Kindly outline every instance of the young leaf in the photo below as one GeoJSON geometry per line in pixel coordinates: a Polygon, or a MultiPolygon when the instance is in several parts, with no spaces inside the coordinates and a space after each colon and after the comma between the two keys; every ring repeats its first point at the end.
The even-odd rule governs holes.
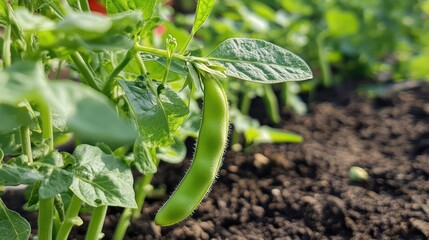
{"type": "Polygon", "coordinates": [[[139,137],[135,143],[133,153],[134,151],[134,164],[140,173],[145,174],[152,174],[156,172],[157,171],[157,167],[153,158],[149,148],[146,145],[143,138],[139,137]]]}
{"type": "Polygon", "coordinates": [[[26,126],[30,125],[31,117],[27,109],[21,107],[17,107],[10,105],[4,104],[0,104],[0,115],[2,119],[1,121],[0,128],[0,133],[9,133],[13,131],[13,130],[22,126],[26,126]]]}
{"type": "MultiPolygon", "coordinates": [[[[177,94],[168,84],[165,84],[162,92],[158,95],[151,90],[149,86],[145,86],[146,82],[140,82],[118,81],[124,90],[129,103],[136,117],[137,123],[139,126],[141,134],[147,144],[154,146],[159,146],[168,145],[172,140],[173,134],[185,119],[189,112],[188,108],[181,98],[177,94]]],[[[153,82],[154,88],[158,88],[159,84],[153,82]]]]}
{"type": "Polygon", "coordinates": [[[228,69],[224,72],[227,76],[239,79],[244,80],[262,83],[275,83],[289,81],[298,81],[312,78],[312,73],[308,66],[302,59],[290,52],[278,46],[263,40],[239,38],[234,38],[227,40],[219,45],[208,57],[209,60],[212,60],[226,67],[228,69]]]}
{"type": "Polygon", "coordinates": [[[21,146],[18,131],[16,131],[11,133],[5,134],[0,134],[0,147],[3,151],[5,155],[17,155],[21,153],[21,146]]]}
{"type": "Polygon", "coordinates": [[[130,0],[132,1],[128,1],[130,6],[131,4],[135,5],[135,8],[132,9],[138,9],[142,11],[144,19],[147,20],[151,18],[155,7],[157,2],[157,0],[143,0],[145,1],[137,0],[130,0]]]}
{"type": "Polygon", "coordinates": [[[44,179],[41,182],[38,195],[41,199],[45,199],[49,198],[54,197],[59,194],[67,191],[73,180],[73,174],[65,170],[61,169],[61,167],[64,167],[64,162],[63,155],[57,151],[53,151],[39,160],[40,163],[45,163],[37,170],[44,175],[44,179]]]}
{"type": "Polygon", "coordinates": [[[51,166],[44,166],[39,168],[39,171],[44,174],[44,178],[41,183],[39,190],[39,198],[42,199],[52,198],[61,193],[66,192],[69,188],[73,181],[73,175],[72,173],[57,167],[51,166]]]}
{"type": "Polygon", "coordinates": [[[88,145],[78,145],[73,154],[76,160],[76,164],[73,170],[75,176],[72,184],[70,188],[80,199],[89,205],[94,207],[105,206],[103,205],[136,208],[135,196],[133,186],[133,177],[130,169],[124,162],[111,155],[106,154],[98,148],[88,145]]]}
{"type": "Polygon", "coordinates": [[[16,212],[8,209],[0,197],[0,232],[1,234],[0,239],[28,240],[30,236],[31,230],[30,224],[28,223],[26,219],[22,217],[16,212]]]}
{"type": "Polygon", "coordinates": [[[21,184],[30,184],[43,179],[43,175],[41,174],[37,171],[36,170],[25,167],[18,166],[14,164],[3,164],[1,165],[0,166],[0,185],[9,186],[15,186],[21,184]]]}
{"type": "Polygon", "coordinates": [[[198,2],[195,17],[194,24],[191,32],[193,36],[198,30],[199,30],[210,15],[216,0],[198,0],[198,2]]]}
{"type": "Polygon", "coordinates": [[[181,162],[185,159],[187,151],[185,143],[179,139],[175,138],[175,142],[173,145],[166,147],[160,147],[157,152],[156,154],[157,158],[158,158],[166,162],[174,164],[177,164],[181,162]]]}
{"type": "Polygon", "coordinates": [[[99,93],[85,86],[72,82],[63,81],[65,82],[56,82],[51,84],[52,93],[48,97],[48,101],[53,107],[54,112],[63,116],[66,120],[68,127],[75,133],[78,138],[89,141],[97,142],[103,142],[114,145],[123,145],[133,143],[136,137],[136,131],[130,126],[118,117],[109,100],[99,93]]]}

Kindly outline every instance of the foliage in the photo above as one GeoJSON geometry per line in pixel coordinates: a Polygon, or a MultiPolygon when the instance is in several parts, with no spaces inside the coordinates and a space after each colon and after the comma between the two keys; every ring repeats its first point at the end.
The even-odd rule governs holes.
{"type": "MultiPolygon", "coordinates": [[[[215,0],[199,0],[190,33],[166,21],[162,16],[165,8],[155,0],[143,1],[108,0],[103,2],[80,0],[58,1],[2,1],[0,8],[0,25],[5,29],[1,39],[0,104],[0,186],[28,185],[29,193],[27,209],[38,210],[38,239],[67,239],[73,226],[81,226],[79,211],[83,205],[91,209],[92,217],[87,230],[87,239],[99,239],[108,205],[126,208],[113,238],[122,239],[132,215],[139,215],[153,175],[156,171],[160,160],[173,163],[181,162],[186,155],[185,139],[198,136],[197,150],[194,162],[206,167],[192,167],[187,176],[205,177],[205,183],[199,185],[192,181],[180,186],[177,192],[195,190],[199,193],[187,196],[191,208],[181,217],[171,221],[176,222],[187,216],[199,204],[214,180],[226,146],[229,121],[229,107],[224,89],[234,89],[233,82],[249,86],[249,93],[265,94],[269,105],[273,93],[261,84],[304,80],[312,78],[311,70],[302,59],[290,52],[269,42],[252,38],[230,38],[210,51],[206,47],[194,52],[199,44],[192,38],[207,20],[215,4],[215,0]],[[75,150],[71,153],[57,150],[58,144],[71,141],[75,150]],[[198,102],[203,94],[205,108],[201,117],[198,102]],[[216,166],[207,171],[206,160],[210,157],[209,162],[216,166]],[[167,36],[160,35],[163,26],[167,36]],[[138,173],[135,180],[132,172],[138,173]]],[[[247,145],[265,142],[299,142],[303,140],[298,135],[264,126],[244,114],[235,116],[244,120],[244,127],[237,121],[232,121],[236,129],[245,135],[247,145]]],[[[27,221],[11,210],[0,200],[1,239],[28,239],[31,229],[27,221]]]]}

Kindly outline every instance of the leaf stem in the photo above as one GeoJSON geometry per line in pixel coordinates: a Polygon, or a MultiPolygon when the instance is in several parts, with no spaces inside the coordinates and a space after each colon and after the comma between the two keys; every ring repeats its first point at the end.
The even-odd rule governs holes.
{"type": "Polygon", "coordinates": [[[104,220],[106,215],[108,206],[106,205],[104,206],[97,207],[93,209],[92,217],[87,231],[86,240],[96,240],[100,239],[101,232],[104,224],[104,220]]]}
{"type": "Polygon", "coordinates": [[[191,33],[182,49],[179,53],[183,55],[186,51],[186,50],[193,38],[195,33],[191,33]]]}
{"type": "Polygon", "coordinates": [[[144,62],[141,57],[139,53],[137,52],[136,51],[134,57],[137,63],[141,74],[146,75],[148,74],[146,73],[148,73],[145,65],[144,62]]]}
{"type": "Polygon", "coordinates": [[[90,68],[86,62],[85,62],[80,53],[76,52],[74,54],[73,52],[70,56],[81,74],[83,78],[83,79],[89,86],[98,91],[100,91],[100,89],[96,83],[96,79],[95,79],[93,71],[90,68]]]}
{"type": "MultiPolygon", "coordinates": [[[[12,44],[11,37],[11,31],[12,27],[10,23],[6,24],[4,31],[5,31],[4,34],[3,53],[3,57],[2,55],[3,60],[3,64],[4,68],[9,67],[11,64],[11,42],[12,44]]],[[[6,7],[7,9],[7,6],[6,7]]]]}
{"type": "Polygon", "coordinates": [[[54,202],[54,198],[50,198],[46,199],[40,199],[39,202],[38,226],[38,239],[43,240],[52,240],[53,220],[54,210],[53,206],[54,202]]]}
{"type": "Polygon", "coordinates": [[[32,163],[33,161],[32,151],[31,146],[30,129],[29,126],[23,126],[19,129],[21,144],[22,150],[22,154],[26,155],[28,159],[28,163],[32,163]]]}
{"type": "MultiPolygon", "coordinates": [[[[169,56],[167,50],[158,49],[150,47],[144,46],[137,44],[134,47],[135,50],[138,51],[149,53],[155,55],[166,57],[168,57],[169,56]]],[[[186,62],[198,62],[207,63],[208,61],[208,59],[200,57],[190,56],[185,56],[181,54],[177,53],[173,53],[171,56],[172,59],[178,60],[186,62]]]]}
{"type": "Polygon", "coordinates": [[[73,196],[68,206],[65,218],[60,227],[57,235],[56,240],[67,240],[68,237],[72,228],[75,224],[75,220],[78,216],[81,206],[82,201],[75,195],[73,193],[73,196]]]}
{"type": "Polygon", "coordinates": [[[134,53],[133,49],[131,49],[127,51],[123,59],[122,60],[109,75],[107,78],[106,82],[102,90],[102,92],[106,94],[110,91],[115,79],[120,73],[128,64],[131,60],[134,53]]]}

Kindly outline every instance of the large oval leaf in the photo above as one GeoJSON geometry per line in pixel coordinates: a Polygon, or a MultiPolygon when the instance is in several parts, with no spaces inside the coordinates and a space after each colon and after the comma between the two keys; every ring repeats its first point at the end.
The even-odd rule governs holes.
{"type": "Polygon", "coordinates": [[[8,209],[0,198],[0,232],[1,234],[0,239],[8,239],[25,240],[29,239],[30,235],[31,229],[30,225],[25,218],[22,217],[16,212],[8,209]]]}
{"type": "Polygon", "coordinates": [[[224,73],[230,77],[250,81],[262,83],[276,83],[290,81],[299,81],[309,79],[313,77],[310,69],[306,63],[300,58],[289,51],[278,46],[263,40],[239,38],[233,38],[227,40],[218,46],[207,58],[223,65],[228,69],[224,73]]]}

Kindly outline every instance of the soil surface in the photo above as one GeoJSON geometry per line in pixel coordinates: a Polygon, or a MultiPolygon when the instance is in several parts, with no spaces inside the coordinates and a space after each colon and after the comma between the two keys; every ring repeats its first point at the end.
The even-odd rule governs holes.
{"type": "MultiPolygon", "coordinates": [[[[162,199],[147,199],[142,217],[130,226],[126,239],[408,239],[429,239],[429,85],[418,84],[399,91],[393,91],[385,96],[372,99],[357,93],[353,87],[344,84],[341,88],[322,91],[309,106],[309,113],[304,117],[283,110],[283,121],[279,127],[301,134],[306,140],[301,144],[265,144],[257,146],[247,153],[228,151],[217,181],[211,192],[190,218],[174,227],[161,228],[152,223],[156,212],[168,196],[162,199]],[[369,181],[361,183],[352,183],[347,176],[351,166],[360,166],[369,173],[369,181]]],[[[153,182],[155,186],[167,184],[167,192],[172,192],[190,164],[189,159],[180,165],[162,164],[153,182]]],[[[109,240],[122,209],[110,209],[104,231],[109,240]]],[[[260,114],[261,109],[254,109],[253,114],[260,114]]],[[[83,229],[73,233],[84,234],[83,229]]]]}

